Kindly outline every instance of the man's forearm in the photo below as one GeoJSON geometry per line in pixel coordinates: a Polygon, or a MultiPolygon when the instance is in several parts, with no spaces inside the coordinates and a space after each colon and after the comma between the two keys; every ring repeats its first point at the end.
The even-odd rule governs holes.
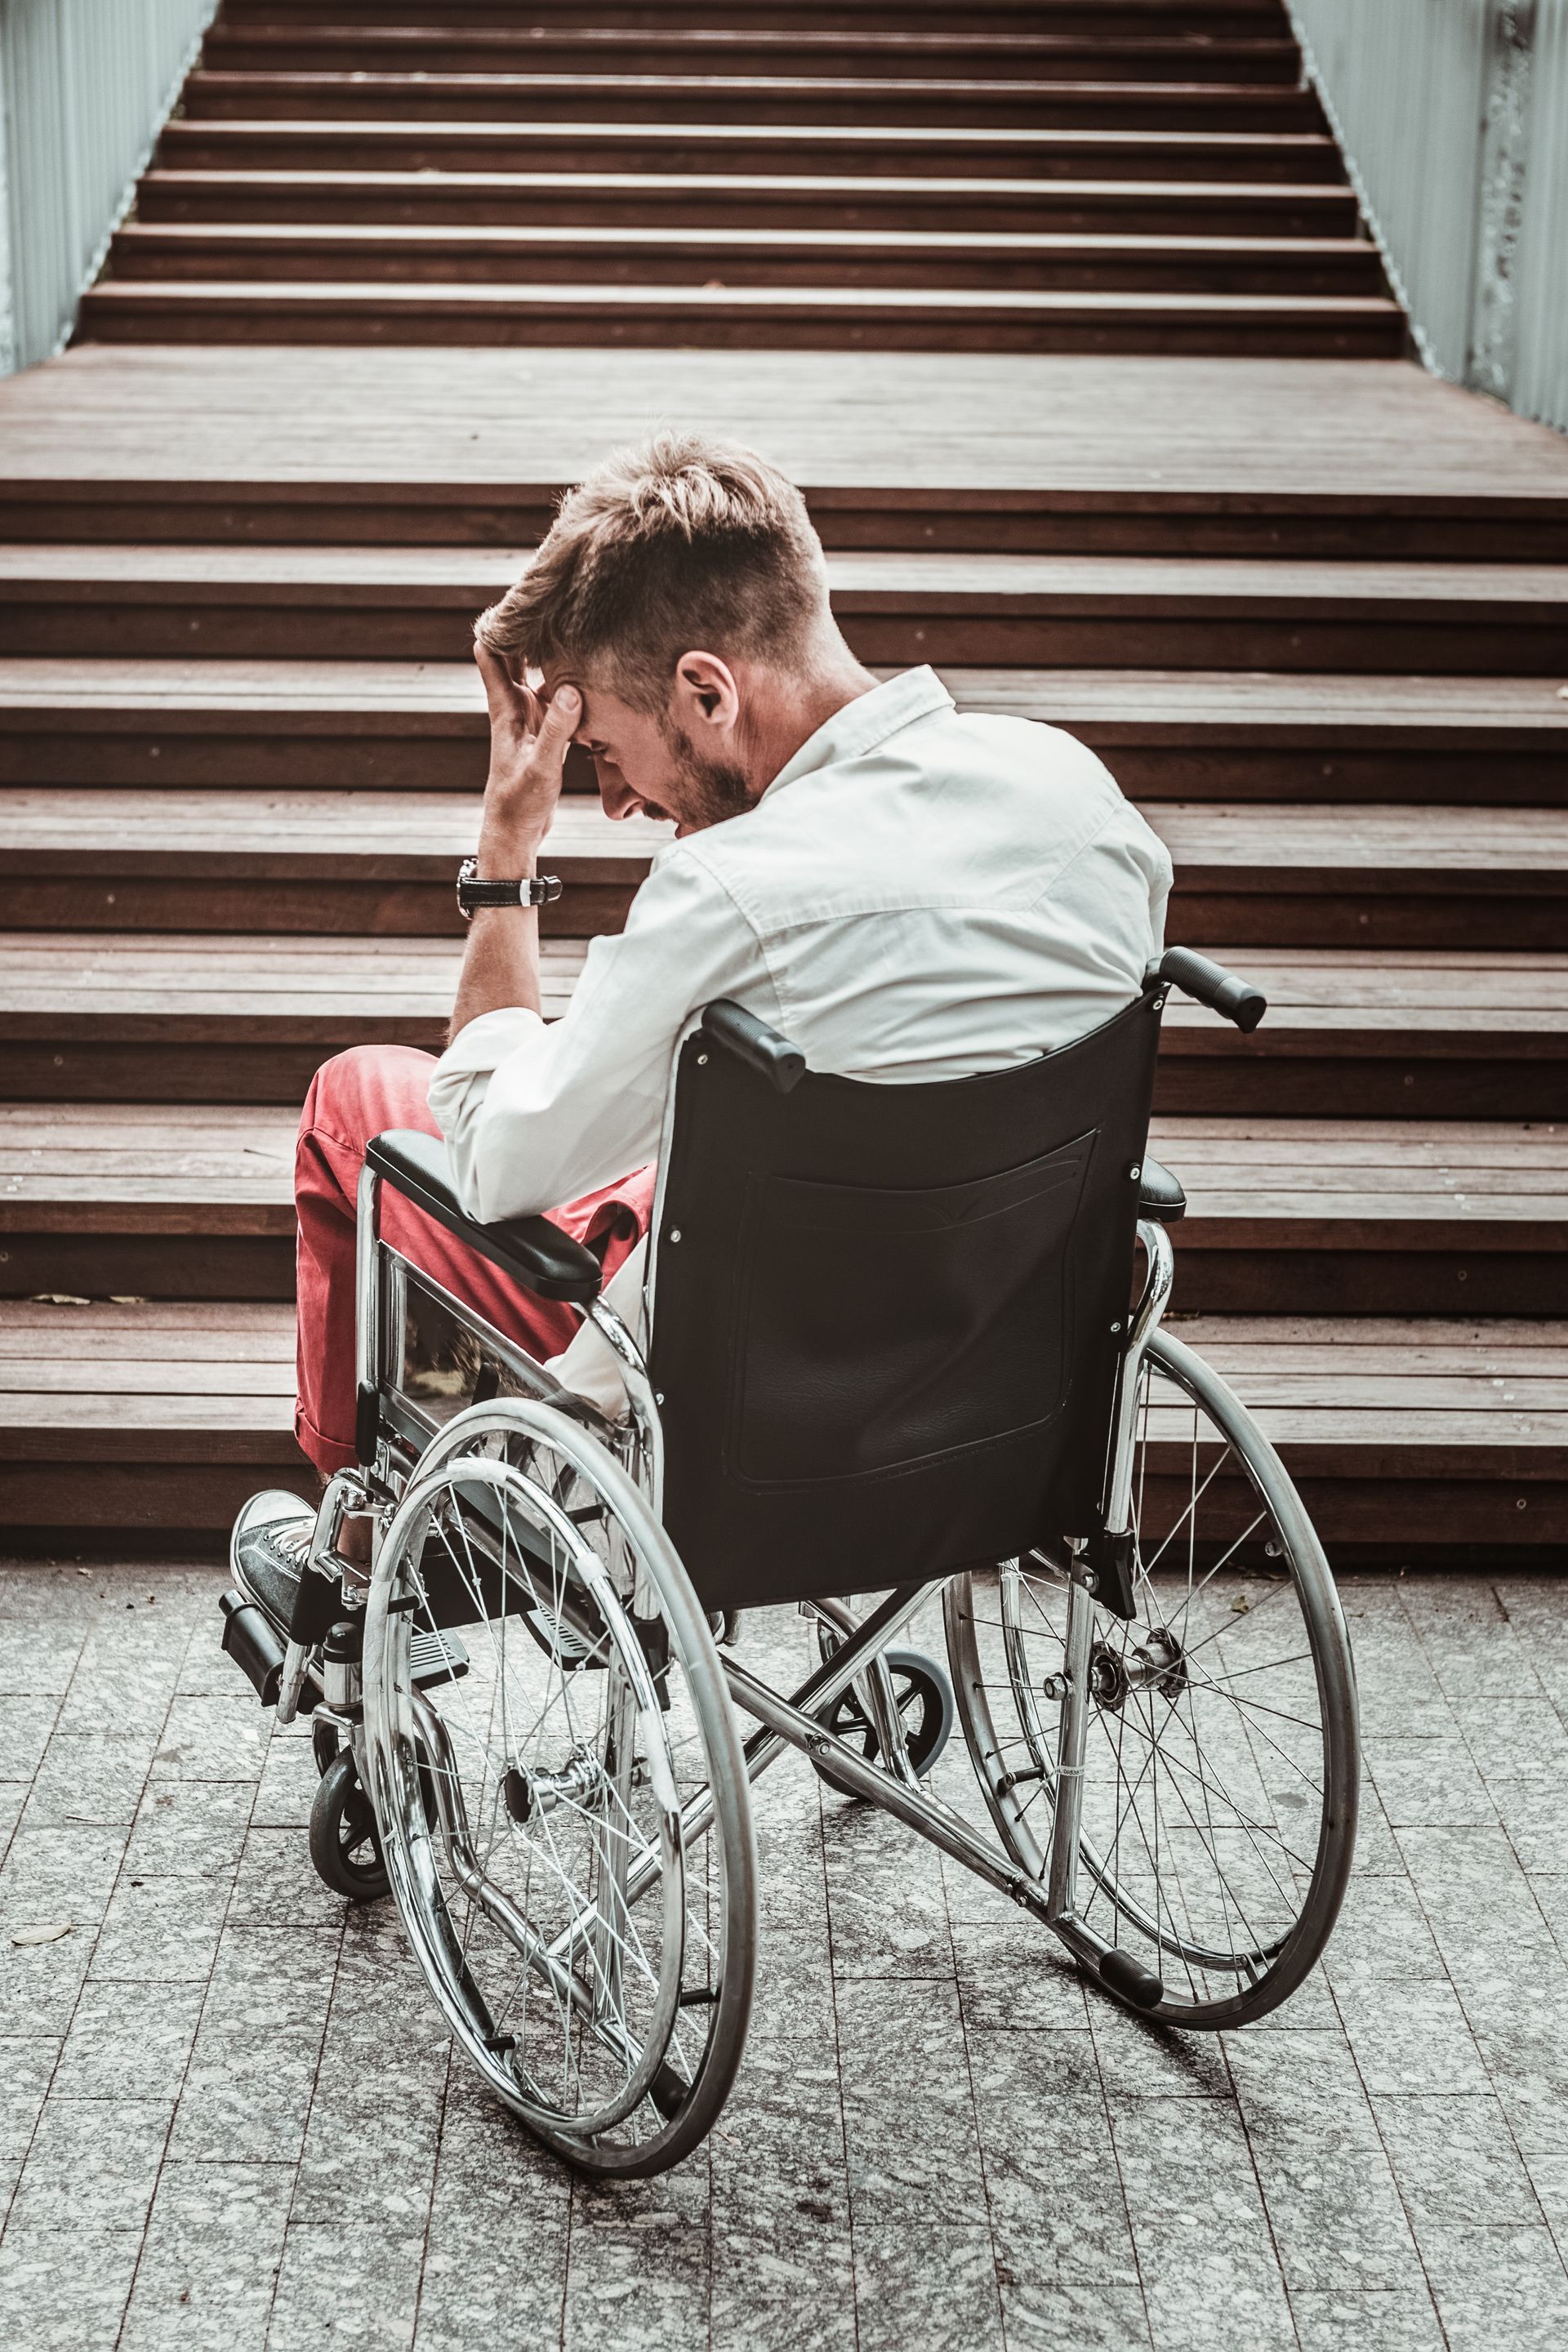
{"type": "Polygon", "coordinates": [[[448,1034],[448,1043],[473,1020],[491,1011],[521,1008],[542,1014],[538,912],[532,908],[487,908],[474,912],[448,1034]]]}
{"type": "MultiPolygon", "coordinates": [[[[531,877],[560,794],[565,751],[582,708],[577,690],[566,688],[552,707],[543,707],[497,657],[477,645],[476,658],[486,687],[491,728],[491,752],[477,856],[478,877],[484,881],[531,877]]],[[[447,1042],[480,1015],[500,1010],[521,1009],[542,1014],[538,914],[534,908],[502,907],[474,911],[447,1042]]]]}

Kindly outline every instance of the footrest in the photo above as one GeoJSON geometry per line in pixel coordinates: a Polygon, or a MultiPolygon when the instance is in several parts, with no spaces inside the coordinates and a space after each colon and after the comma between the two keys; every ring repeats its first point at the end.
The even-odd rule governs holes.
{"type": "Polygon", "coordinates": [[[410,1666],[413,1684],[419,1688],[429,1688],[462,1678],[468,1671],[469,1661],[465,1646],[453,1633],[415,1632],[410,1640],[410,1666]]]}
{"type": "MultiPolygon", "coordinates": [[[[221,1646],[247,1675],[264,1708],[278,1704],[285,1659],[284,1643],[265,1611],[232,1588],[220,1596],[219,1605],[224,1622],[221,1646]]],[[[307,1713],[319,1703],[320,1694],[313,1681],[308,1681],[300,1700],[300,1710],[307,1713]]]]}
{"type": "MultiPolygon", "coordinates": [[[[265,1707],[277,1704],[285,1658],[284,1643],[268,1615],[236,1589],[224,1591],[218,1602],[223,1618],[222,1648],[244,1672],[265,1707]]],[[[410,1641],[410,1664],[414,1685],[426,1689],[459,1679],[468,1672],[469,1661],[465,1646],[453,1633],[415,1632],[410,1641]]],[[[308,1682],[300,1702],[300,1714],[308,1714],[321,1700],[314,1680],[308,1682]]]]}

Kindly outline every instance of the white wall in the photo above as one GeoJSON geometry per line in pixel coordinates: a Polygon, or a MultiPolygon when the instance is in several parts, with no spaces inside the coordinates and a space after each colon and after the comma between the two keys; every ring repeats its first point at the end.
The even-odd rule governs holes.
{"type": "Polygon", "coordinates": [[[1306,56],[1429,363],[1446,375],[1497,395],[1522,413],[1568,429],[1568,0],[1287,0],[1306,56]]]}
{"type": "Polygon", "coordinates": [[[106,242],[175,97],[201,34],[215,12],[216,0],[0,0],[0,373],[48,356],[69,331],[80,293],[95,273],[106,242]]]}

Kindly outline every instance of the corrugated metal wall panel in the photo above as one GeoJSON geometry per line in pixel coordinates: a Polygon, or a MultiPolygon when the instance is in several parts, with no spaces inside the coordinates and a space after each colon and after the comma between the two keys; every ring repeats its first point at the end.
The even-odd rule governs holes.
{"type": "Polygon", "coordinates": [[[175,96],[196,43],[214,13],[216,0],[0,0],[0,113],[3,128],[5,301],[0,315],[0,373],[47,356],[68,331],[79,295],[96,270],[104,244],[175,96]]]}
{"type": "Polygon", "coordinates": [[[1286,0],[1309,63],[1427,362],[1442,373],[1497,394],[1525,414],[1568,429],[1568,0],[1286,0]]]}
{"type": "Polygon", "coordinates": [[[1512,404],[1524,414],[1568,428],[1568,0],[1536,0],[1530,112],[1529,159],[1522,220],[1515,258],[1517,334],[1512,404]]]}

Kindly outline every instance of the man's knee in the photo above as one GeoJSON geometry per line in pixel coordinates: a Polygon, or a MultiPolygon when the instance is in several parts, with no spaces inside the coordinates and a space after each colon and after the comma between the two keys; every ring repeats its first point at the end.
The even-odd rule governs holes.
{"type": "Polygon", "coordinates": [[[430,1074],[436,1066],[434,1056],[418,1049],[398,1045],[377,1044],[353,1047],[324,1063],[312,1078],[302,1111],[300,1133],[301,1145],[313,1135],[361,1152],[373,1136],[391,1128],[416,1128],[433,1134],[437,1131],[427,1100],[430,1074]]]}

